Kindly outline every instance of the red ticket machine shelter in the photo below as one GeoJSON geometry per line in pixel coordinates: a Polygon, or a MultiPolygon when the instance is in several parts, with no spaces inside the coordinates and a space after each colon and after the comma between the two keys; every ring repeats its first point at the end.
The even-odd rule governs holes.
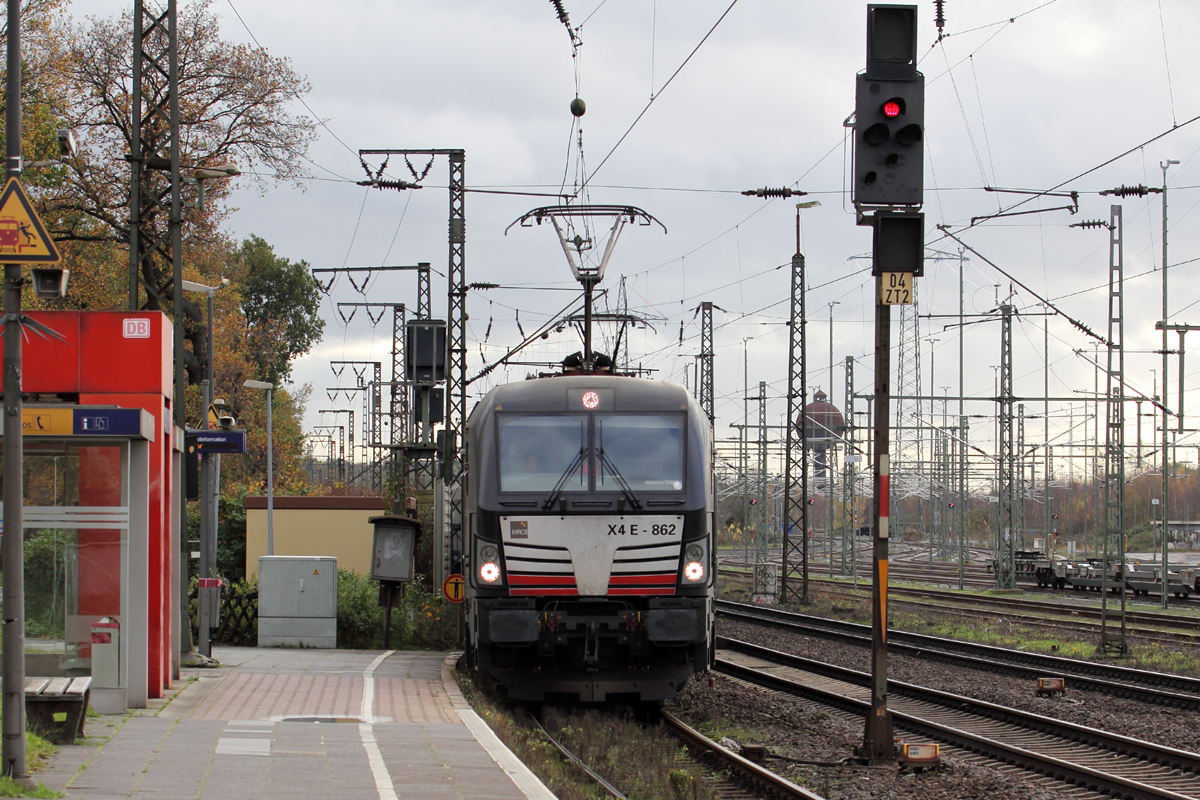
{"type": "MultiPolygon", "coordinates": [[[[160,697],[179,674],[181,611],[180,488],[174,478],[180,473],[183,433],[173,424],[172,323],[162,312],[58,312],[31,312],[27,315],[58,334],[62,341],[28,331],[24,342],[22,388],[28,408],[23,418],[26,444],[62,437],[35,428],[54,419],[46,410],[69,405],[142,409],[152,420],[152,428],[141,439],[149,442],[146,471],[123,468],[120,448],[85,447],[77,452],[71,468],[77,471],[71,502],[82,508],[99,509],[124,505],[130,509],[126,534],[117,526],[86,528],[87,520],[74,524],[78,562],[75,593],[67,610],[64,640],[80,642],[77,653],[85,664],[89,658],[90,625],[98,618],[115,616],[121,607],[130,618],[121,620],[121,627],[143,632],[129,648],[127,706],[144,707],[148,699],[160,697]],[[124,487],[112,477],[119,472],[140,483],[144,473],[147,486],[124,487]],[[145,514],[130,503],[144,499],[149,504],[145,514]]],[[[76,414],[74,433],[94,436],[100,432],[87,430],[89,416],[76,414]]],[[[31,486],[26,487],[26,506],[41,505],[30,500],[31,486]]]]}

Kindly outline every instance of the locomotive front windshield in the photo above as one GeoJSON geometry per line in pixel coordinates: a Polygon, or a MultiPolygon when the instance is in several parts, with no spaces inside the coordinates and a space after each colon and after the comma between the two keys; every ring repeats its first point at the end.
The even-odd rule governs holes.
{"type": "Polygon", "coordinates": [[[597,415],[592,423],[594,435],[588,436],[588,417],[564,414],[542,415],[498,415],[500,492],[551,492],[564,480],[561,491],[572,491],[622,492],[621,479],[634,492],[679,491],[684,488],[684,459],[685,419],[682,414],[648,414],[597,415]]]}
{"type": "Polygon", "coordinates": [[[621,491],[617,475],[623,478],[633,491],[677,491],[683,489],[684,473],[684,418],[680,415],[674,414],[616,415],[597,418],[596,448],[602,449],[608,464],[602,464],[597,476],[596,491],[621,491]]]}
{"type": "Polygon", "coordinates": [[[501,415],[499,419],[500,465],[500,490],[506,492],[551,492],[567,471],[571,472],[563,488],[567,491],[587,490],[587,475],[576,462],[585,443],[585,418],[581,416],[553,415],[541,416],[513,416],[501,415]]]}

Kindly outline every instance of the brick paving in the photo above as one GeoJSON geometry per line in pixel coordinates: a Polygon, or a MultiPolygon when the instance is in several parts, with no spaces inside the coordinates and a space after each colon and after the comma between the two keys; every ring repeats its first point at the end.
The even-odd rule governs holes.
{"type": "Polygon", "coordinates": [[[189,670],[167,697],[125,717],[92,718],[87,721],[88,738],[64,748],[35,779],[78,800],[255,800],[294,800],[312,798],[388,798],[387,777],[397,798],[525,800],[528,796],[553,797],[501,756],[502,767],[464,723],[464,715],[472,715],[443,669],[444,653],[395,652],[377,664],[371,676],[372,709],[363,709],[366,673],[382,653],[360,651],[217,648],[214,654],[224,663],[220,670],[189,670]],[[366,744],[368,737],[377,743],[384,766],[373,771],[366,744]],[[367,711],[372,724],[358,724],[367,711]]]}

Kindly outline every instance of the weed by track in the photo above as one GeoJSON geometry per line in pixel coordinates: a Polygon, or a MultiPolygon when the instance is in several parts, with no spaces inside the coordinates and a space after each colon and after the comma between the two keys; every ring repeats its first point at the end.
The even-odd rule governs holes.
{"type": "MultiPolygon", "coordinates": [[[[630,798],[638,800],[715,800],[717,795],[709,784],[702,779],[701,772],[686,760],[686,748],[659,726],[646,725],[610,709],[544,706],[540,718],[547,730],[585,763],[630,798]]],[[[534,725],[511,705],[486,688],[472,674],[459,672],[456,677],[466,699],[497,735],[545,784],[561,800],[601,800],[610,796],[576,766],[562,758],[557,750],[534,725]]]]}

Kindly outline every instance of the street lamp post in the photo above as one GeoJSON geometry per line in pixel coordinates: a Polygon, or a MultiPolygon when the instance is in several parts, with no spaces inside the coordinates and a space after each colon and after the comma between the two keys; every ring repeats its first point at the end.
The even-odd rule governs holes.
{"type": "MultiPolygon", "coordinates": [[[[27,777],[24,693],[25,676],[23,538],[23,464],[21,370],[22,349],[21,308],[23,277],[21,264],[8,264],[3,267],[4,342],[3,399],[4,408],[3,435],[3,530],[9,534],[3,537],[3,578],[2,665],[4,698],[2,720],[2,761],[0,773],[20,780],[27,777]]],[[[20,178],[22,169],[21,132],[21,68],[20,29],[21,12],[19,0],[7,0],[7,58],[6,137],[6,179],[20,178]]]]}
{"type": "Polygon", "coordinates": [[[273,542],[273,441],[272,422],[273,394],[274,384],[268,382],[255,380],[246,380],[243,385],[248,388],[266,390],[267,394],[267,545],[268,555],[274,555],[273,542]]]}
{"type": "MultiPolygon", "coordinates": [[[[207,579],[212,577],[216,565],[217,515],[212,496],[213,472],[209,455],[202,452],[201,463],[200,578],[207,579]]],[[[215,373],[214,368],[213,297],[216,291],[228,285],[228,279],[222,279],[218,286],[210,286],[187,280],[181,282],[182,291],[201,292],[207,294],[207,356],[203,383],[203,405],[200,428],[205,430],[209,428],[209,410],[211,406],[215,373]]],[[[211,644],[210,631],[207,625],[207,615],[202,612],[206,604],[201,601],[200,651],[203,656],[211,657],[211,644]]]]}

